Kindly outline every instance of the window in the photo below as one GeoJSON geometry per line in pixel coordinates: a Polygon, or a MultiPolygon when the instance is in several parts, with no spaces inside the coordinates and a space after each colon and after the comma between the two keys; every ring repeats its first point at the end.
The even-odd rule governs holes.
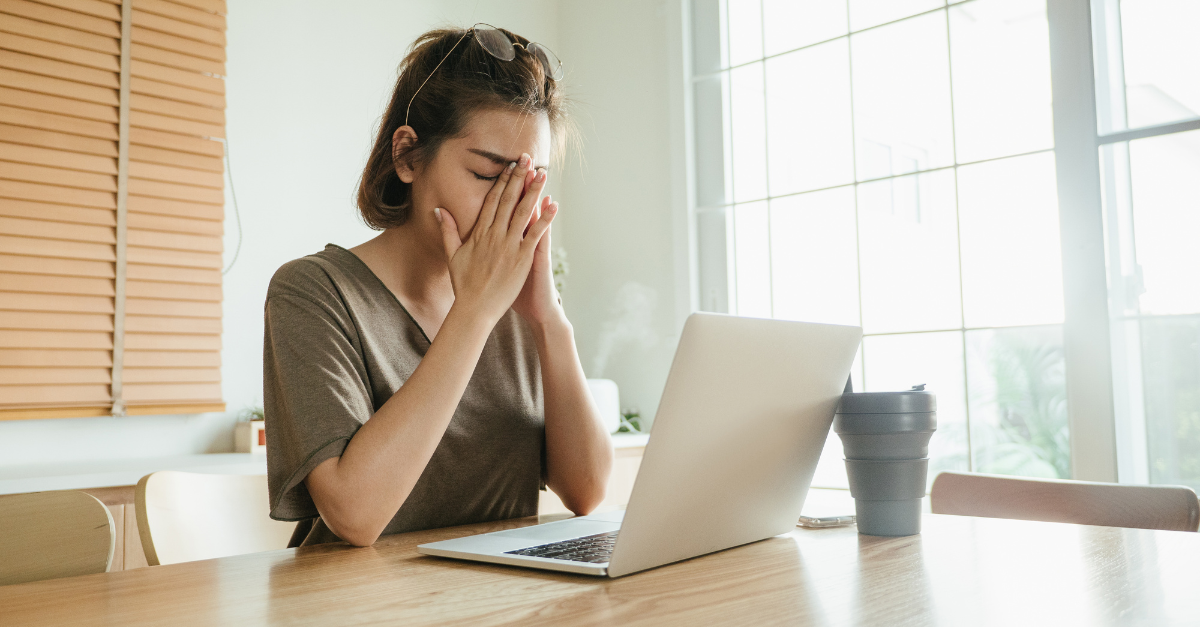
{"type": "Polygon", "coordinates": [[[1122,479],[1137,482],[1184,484],[1200,490],[1200,259],[1196,242],[1200,240],[1200,129],[1200,42],[1194,37],[1194,25],[1200,22],[1200,3],[1175,0],[1107,0],[1097,3],[1096,39],[1097,104],[1112,334],[1114,389],[1122,479]]]}
{"type": "Polygon", "coordinates": [[[0,419],[221,411],[220,366],[223,163],[224,109],[224,0],[137,2],[42,2],[15,0],[0,7],[0,419]]]}
{"type": "MultiPolygon", "coordinates": [[[[1179,439],[1200,429],[1200,267],[1186,244],[1199,236],[1198,132],[1127,138],[1104,135],[1157,123],[1165,130],[1187,130],[1200,103],[1200,45],[1185,35],[1191,22],[1178,16],[1197,7],[1183,0],[1115,0],[1098,14],[1097,91],[1073,101],[1052,97],[1052,45],[1067,55],[1093,43],[1053,34],[1045,0],[810,0],[692,0],[691,94],[700,308],[749,315],[863,326],[864,342],[852,374],[857,390],[893,390],[924,382],[939,395],[939,429],[931,443],[931,473],[951,469],[1046,477],[1075,477],[1081,459],[1105,468],[1106,456],[1143,459],[1142,481],[1200,482],[1200,442],[1179,439]],[[1084,243],[1109,250],[1110,280],[1114,294],[1130,294],[1129,280],[1145,281],[1145,293],[1111,316],[1113,363],[1096,374],[1070,364],[1082,328],[1066,314],[1095,306],[1063,287],[1071,266],[1104,276],[1104,267],[1061,243],[1078,235],[1059,231],[1079,218],[1059,206],[1064,171],[1078,171],[1078,154],[1091,154],[1083,170],[1104,166],[1105,215],[1098,201],[1082,215],[1108,234],[1084,243]],[[1056,116],[1086,114],[1096,106],[1101,125],[1065,152],[1056,149],[1056,116]],[[1111,393],[1116,412],[1095,423],[1078,419],[1093,406],[1072,411],[1068,389],[1111,393]],[[1117,429],[1118,452],[1107,450],[1091,433],[1117,429]]],[[[816,481],[844,486],[840,442],[831,435],[816,481]]]]}

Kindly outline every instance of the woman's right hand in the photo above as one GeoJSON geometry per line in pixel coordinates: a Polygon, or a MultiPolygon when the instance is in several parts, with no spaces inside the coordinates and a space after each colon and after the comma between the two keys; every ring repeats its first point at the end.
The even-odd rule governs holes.
{"type": "Polygon", "coordinates": [[[456,222],[449,212],[435,208],[439,220],[455,296],[454,308],[481,316],[493,327],[511,306],[523,287],[530,270],[537,244],[552,222],[556,211],[546,211],[531,225],[530,220],[546,180],[546,171],[539,170],[526,192],[525,182],[533,160],[524,153],[518,163],[512,163],[502,172],[484,200],[477,222],[465,242],[461,240],[456,222]]]}

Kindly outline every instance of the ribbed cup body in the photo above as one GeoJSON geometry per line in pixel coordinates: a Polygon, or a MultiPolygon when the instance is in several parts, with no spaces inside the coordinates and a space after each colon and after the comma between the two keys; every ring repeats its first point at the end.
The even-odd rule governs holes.
{"type": "Polygon", "coordinates": [[[921,500],[925,494],[928,465],[928,443],[936,427],[936,395],[922,390],[900,392],[844,393],[832,427],[842,440],[851,494],[855,498],[857,523],[860,534],[891,536],[913,535],[920,532],[921,500]]]}

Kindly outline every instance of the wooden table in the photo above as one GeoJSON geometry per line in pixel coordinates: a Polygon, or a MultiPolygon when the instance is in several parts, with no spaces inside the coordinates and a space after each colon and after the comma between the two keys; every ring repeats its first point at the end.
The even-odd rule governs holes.
{"type": "Polygon", "coordinates": [[[903,538],[861,537],[853,527],[821,530],[797,530],[784,536],[614,580],[441,559],[416,554],[416,544],[536,522],[526,519],[390,536],[368,548],[328,545],[88,576],[0,588],[0,625],[307,625],[497,623],[592,625],[666,624],[927,625],[1200,625],[1200,534],[1122,529],[927,514],[922,535],[903,538]]]}

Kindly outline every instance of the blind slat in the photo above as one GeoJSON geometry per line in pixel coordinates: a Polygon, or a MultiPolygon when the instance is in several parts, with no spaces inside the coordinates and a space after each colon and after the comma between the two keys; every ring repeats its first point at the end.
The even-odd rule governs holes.
{"type": "Polygon", "coordinates": [[[119,23],[121,19],[119,3],[104,2],[97,0],[35,0],[38,2],[89,15],[110,20],[119,23]]]}
{"type": "Polygon", "coordinates": [[[187,70],[183,70],[147,62],[135,61],[131,63],[132,76],[141,80],[152,80],[167,84],[195,90],[217,96],[223,96],[225,92],[224,80],[214,76],[210,76],[187,70]]]}
{"type": "Polygon", "coordinates": [[[127,271],[129,278],[144,281],[154,281],[172,283],[184,283],[221,286],[221,275],[219,270],[154,266],[142,264],[130,264],[127,271]]]}
{"type": "Polygon", "coordinates": [[[130,316],[127,320],[128,329],[136,332],[162,334],[186,334],[219,335],[222,330],[221,319],[136,316],[130,316]]]}
{"type": "Polygon", "coordinates": [[[175,118],[223,126],[225,122],[224,110],[176,101],[149,95],[134,93],[131,97],[131,108],[135,111],[148,112],[175,118]]]}
{"type": "Polygon", "coordinates": [[[207,11],[199,10],[173,2],[168,2],[161,0],[134,0],[133,6],[135,10],[170,18],[198,26],[221,31],[226,30],[226,21],[224,16],[207,11]]]}
{"type": "Polygon", "coordinates": [[[101,331],[110,332],[113,328],[113,321],[111,315],[102,314],[29,312],[17,311],[0,311],[0,329],[13,330],[59,330],[82,331],[101,331]]]}
{"type": "Polygon", "coordinates": [[[62,169],[25,163],[5,162],[0,177],[13,181],[22,181],[30,183],[40,183],[69,188],[96,190],[104,192],[116,192],[116,181],[113,175],[62,169]]]}
{"type": "Polygon", "coordinates": [[[220,369],[216,368],[130,368],[125,370],[125,380],[130,383],[162,383],[185,382],[211,382],[215,383],[220,381],[220,369]]]}
{"type": "Polygon", "coordinates": [[[227,15],[226,0],[170,0],[174,3],[221,15],[227,15]]]}
{"type": "Polygon", "coordinates": [[[114,107],[119,105],[118,89],[102,87],[20,71],[12,70],[0,67],[0,85],[25,91],[49,95],[114,107]]]}
{"type": "Polygon", "coordinates": [[[0,368],[0,381],[7,385],[39,385],[88,384],[109,384],[111,380],[111,371],[105,367],[98,368],[0,368]]]}
{"type": "Polygon", "coordinates": [[[134,178],[203,187],[222,190],[224,179],[223,173],[203,171],[142,162],[132,162],[129,168],[130,176],[134,178]]]}
{"type": "Polygon", "coordinates": [[[196,137],[182,136],[175,133],[145,129],[132,128],[130,132],[131,144],[162,148],[204,156],[220,158],[224,155],[222,143],[213,140],[196,137]]]}
{"type": "Polygon", "coordinates": [[[153,231],[145,231],[129,228],[128,233],[130,245],[149,248],[183,251],[193,251],[205,253],[212,253],[218,257],[223,250],[223,238],[219,236],[172,233],[153,231]]]}
{"type": "MultiPolygon", "coordinates": [[[[115,279],[115,272],[112,264],[108,262],[68,259],[38,258],[26,256],[0,254],[0,272],[27,274],[38,274],[115,279]]],[[[1,309],[4,303],[0,303],[1,309]]]]}
{"type": "Polygon", "coordinates": [[[35,219],[0,217],[0,231],[9,236],[17,236],[34,237],[52,240],[58,239],[71,241],[92,242],[104,244],[116,244],[115,237],[112,227],[65,223],[35,219]]]}
{"type": "MultiPolygon", "coordinates": [[[[135,144],[130,147],[130,160],[136,162],[158,164],[218,173],[223,175],[223,158],[205,156],[135,144]]],[[[1,130],[0,137],[4,137],[1,130]]]]}
{"type": "Polygon", "coordinates": [[[183,103],[218,110],[224,110],[226,103],[223,95],[170,84],[149,79],[133,78],[131,86],[133,93],[146,95],[165,99],[165,101],[183,103]]]}
{"type": "Polygon", "coordinates": [[[96,367],[107,368],[112,366],[111,353],[104,350],[47,350],[25,349],[0,349],[0,367],[21,368],[82,367],[96,367]]]}
{"type": "MultiPolygon", "coordinates": [[[[219,351],[221,347],[220,335],[169,335],[138,333],[126,333],[126,343],[128,350],[169,351],[219,351]]],[[[4,336],[0,331],[0,342],[4,336]]]]}
{"type": "Polygon", "coordinates": [[[82,277],[48,276],[0,272],[0,291],[41,294],[86,295],[110,297],[114,295],[114,287],[112,279],[82,277]]]}
{"type": "Polygon", "coordinates": [[[185,200],[220,205],[224,199],[224,194],[220,189],[216,189],[141,179],[131,179],[129,185],[130,194],[137,194],[138,196],[178,200],[185,200]]]}
{"type": "Polygon", "coordinates": [[[195,368],[220,367],[220,353],[216,351],[151,351],[135,350],[127,354],[126,366],[131,367],[163,368],[172,367],[190,367],[195,368]]]}
{"type": "Polygon", "coordinates": [[[72,63],[43,58],[19,52],[0,50],[0,67],[48,77],[56,77],[104,88],[119,89],[119,74],[111,71],[96,69],[72,63]]]}
{"type": "Polygon", "coordinates": [[[62,44],[36,39],[22,35],[9,33],[0,39],[0,48],[92,68],[116,73],[119,72],[119,58],[111,54],[102,53],[62,44]]]}
{"type": "Polygon", "coordinates": [[[28,330],[17,331],[0,329],[0,348],[51,349],[112,349],[111,333],[101,332],[38,331],[28,330]]]}
{"type": "Polygon", "coordinates": [[[224,63],[226,59],[224,47],[209,44],[149,29],[134,26],[132,30],[132,43],[163,49],[212,61],[224,63]]]}
{"type": "Polygon", "coordinates": [[[220,269],[222,265],[221,253],[197,252],[143,247],[131,245],[128,248],[128,258],[131,263],[141,263],[153,265],[176,266],[199,268],[211,268],[220,269]]]}
{"type": "Polygon", "coordinates": [[[41,202],[107,209],[115,209],[116,200],[115,194],[107,192],[82,189],[69,188],[42,184],[0,179],[0,197],[41,202]]]}
{"type": "Polygon", "coordinates": [[[127,303],[127,312],[132,315],[141,315],[192,318],[205,318],[220,319],[222,315],[222,306],[218,303],[193,303],[145,298],[128,298],[127,303]]]}
{"type": "Polygon", "coordinates": [[[0,31],[20,35],[111,55],[120,55],[120,45],[118,40],[112,37],[98,35],[10,14],[0,19],[0,31]]]}
{"type": "Polygon", "coordinates": [[[220,221],[204,220],[136,213],[131,213],[129,217],[129,227],[145,231],[159,231],[188,234],[197,234],[217,236],[223,235],[223,227],[220,221]]]}
{"type": "Polygon", "coordinates": [[[222,125],[199,122],[177,118],[141,111],[133,111],[130,115],[131,125],[135,127],[201,137],[224,138],[224,129],[222,125]]]}
{"type": "Polygon", "coordinates": [[[117,153],[116,144],[112,141],[96,139],[63,133],[0,123],[0,142],[33,146],[42,148],[87,154],[111,158],[114,164],[117,153]]]}
{"type": "Polygon", "coordinates": [[[13,144],[0,141],[0,156],[7,161],[12,161],[111,175],[115,175],[117,171],[116,159],[111,157],[102,157],[46,148],[13,144]]]}
{"type": "Polygon", "coordinates": [[[133,24],[137,27],[160,32],[223,48],[227,42],[223,31],[196,25],[168,17],[140,10],[135,6],[133,13],[133,24]]]}
{"type": "Polygon", "coordinates": [[[74,30],[114,39],[120,39],[120,24],[111,20],[62,9],[26,0],[0,0],[0,13],[6,13],[13,16],[19,16],[37,21],[69,28],[74,30]]]}
{"type": "Polygon", "coordinates": [[[15,89],[0,85],[0,104],[14,107],[54,113],[67,116],[103,122],[117,123],[117,112],[116,107],[56,96],[15,89]]]}
{"type": "Polygon", "coordinates": [[[0,198],[0,216],[35,219],[115,227],[115,216],[111,210],[72,207],[45,203],[24,201],[5,198],[0,198]]]}
{"type": "Polygon", "coordinates": [[[6,293],[0,304],[0,309],[18,311],[63,312],[85,312],[113,314],[114,306],[112,297],[94,296],[42,294],[24,293],[6,293]]]}
{"type": "Polygon", "coordinates": [[[184,283],[151,282],[129,279],[127,283],[128,296],[173,300],[213,302],[220,302],[222,298],[222,291],[220,286],[204,285],[184,283]]]}
{"type": "Polygon", "coordinates": [[[16,386],[0,385],[0,404],[9,405],[50,405],[59,406],[71,403],[97,402],[102,403],[109,399],[108,385],[30,385],[16,386]]]}
{"type": "Polygon", "coordinates": [[[106,261],[111,262],[116,259],[113,245],[65,241],[59,242],[52,248],[46,246],[46,241],[41,239],[26,237],[17,237],[0,234],[0,253],[18,255],[26,255],[51,258],[78,259],[106,261]]]}
{"type": "MultiPolygon", "coordinates": [[[[115,123],[100,122],[63,115],[3,105],[4,96],[0,95],[0,122],[13,125],[98,139],[116,141],[117,131],[115,123]]],[[[0,87],[0,92],[7,91],[0,87]]]]}
{"type": "Polygon", "coordinates": [[[145,61],[156,65],[194,72],[200,72],[220,76],[225,76],[225,64],[221,62],[151,46],[133,43],[131,47],[131,58],[135,61],[145,61]]]}
{"type": "Polygon", "coordinates": [[[131,384],[125,387],[125,396],[130,403],[147,403],[169,401],[183,401],[188,400],[200,402],[205,401],[212,401],[219,402],[221,397],[221,389],[219,384],[207,383],[172,383],[170,384],[131,384]]]}
{"type": "Polygon", "coordinates": [[[129,196],[129,211],[148,214],[193,218],[207,220],[222,220],[224,212],[223,207],[217,205],[135,196],[129,196]]]}

